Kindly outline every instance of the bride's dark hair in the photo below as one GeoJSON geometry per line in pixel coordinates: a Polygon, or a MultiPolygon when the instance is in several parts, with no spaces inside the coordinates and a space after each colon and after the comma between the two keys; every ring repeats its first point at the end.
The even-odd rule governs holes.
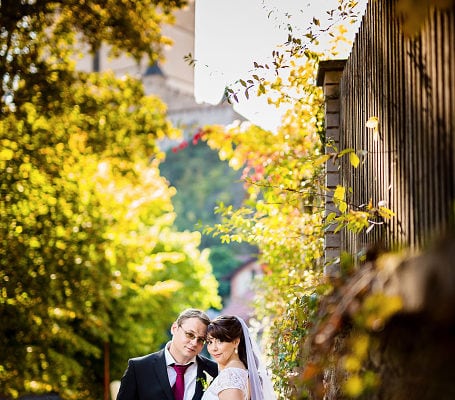
{"type": "Polygon", "coordinates": [[[238,348],[238,354],[241,361],[242,361],[246,368],[249,368],[247,361],[246,349],[245,344],[245,338],[243,333],[242,326],[240,322],[237,317],[233,316],[226,315],[222,315],[217,317],[208,325],[207,330],[207,336],[211,335],[210,336],[223,342],[233,342],[235,339],[240,338],[240,342],[238,348]]]}

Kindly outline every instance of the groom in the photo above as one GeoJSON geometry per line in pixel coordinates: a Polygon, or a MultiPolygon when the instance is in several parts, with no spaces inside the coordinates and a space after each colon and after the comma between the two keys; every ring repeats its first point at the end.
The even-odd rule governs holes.
{"type": "Polygon", "coordinates": [[[172,338],[162,350],[141,357],[133,358],[128,361],[128,366],[122,378],[117,400],[200,400],[203,393],[203,382],[207,382],[207,374],[214,378],[218,373],[218,368],[216,363],[204,357],[199,355],[203,348],[205,342],[207,326],[210,322],[209,318],[203,311],[195,309],[187,309],[181,313],[171,327],[172,338]]]}

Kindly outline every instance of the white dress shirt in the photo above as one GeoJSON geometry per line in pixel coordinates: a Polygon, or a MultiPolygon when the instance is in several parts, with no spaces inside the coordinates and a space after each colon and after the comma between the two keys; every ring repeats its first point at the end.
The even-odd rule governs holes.
{"type": "MultiPolygon", "coordinates": [[[[186,370],[184,375],[185,385],[184,396],[184,400],[191,400],[194,395],[196,387],[197,367],[196,357],[189,361],[193,363],[186,370]]],[[[174,359],[169,351],[170,342],[165,345],[165,356],[167,367],[167,371],[171,388],[174,386],[176,380],[177,374],[171,364],[178,364],[174,359]]]]}

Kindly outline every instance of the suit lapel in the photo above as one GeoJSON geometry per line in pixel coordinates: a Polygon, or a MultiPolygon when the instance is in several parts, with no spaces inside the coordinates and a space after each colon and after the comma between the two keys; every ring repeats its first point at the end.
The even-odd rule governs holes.
{"type": "Polygon", "coordinates": [[[169,382],[169,378],[167,372],[167,368],[165,356],[164,349],[163,349],[155,360],[154,366],[153,367],[158,379],[158,383],[161,385],[164,392],[168,400],[174,400],[173,394],[169,382]]]}
{"type": "MultiPolygon", "coordinates": [[[[153,369],[157,378],[158,382],[161,386],[166,396],[166,400],[174,400],[172,390],[170,386],[167,372],[167,368],[164,350],[164,348],[157,356],[153,361],[153,369]]],[[[196,355],[197,371],[197,375],[196,382],[195,393],[192,400],[201,400],[203,393],[203,389],[202,380],[206,380],[206,376],[204,372],[207,366],[202,358],[196,355]]]]}
{"type": "Polygon", "coordinates": [[[198,368],[197,369],[196,388],[195,393],[192,399],[193,400],[200,400],[202,397],[204,392],[203,389],[202,381],[207,379],[207,378],[204,372],[206,369],[206,365],[203,359],[198,356],[197,355],[196,360],[198,368]]]}
{"type": "Polygon", "coordinates": [[[199,358],[200,357],[196,357],[197,367],[197,373],[196,384],[195,393],[192,400],[199,400],[202,398],[203,392],[202,379],[204,379],[203,366],[203,364],[199,358]]]}

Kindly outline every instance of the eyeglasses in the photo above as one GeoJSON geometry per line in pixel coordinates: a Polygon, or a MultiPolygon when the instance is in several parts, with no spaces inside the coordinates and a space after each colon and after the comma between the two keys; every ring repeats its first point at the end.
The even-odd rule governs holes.
{"type": "Polygon", "coordinates": [[[183,331],[185,336],[188,340],[192,341],[195,339],[197,339],[197,343],[200,344],[204,344],[206,340],[206,338],[204,337],[200,337],[196,336],[193,332],[184,330],[184,328],[180,325],[179,324],[179,328],[182,328],[183,331]]]}

